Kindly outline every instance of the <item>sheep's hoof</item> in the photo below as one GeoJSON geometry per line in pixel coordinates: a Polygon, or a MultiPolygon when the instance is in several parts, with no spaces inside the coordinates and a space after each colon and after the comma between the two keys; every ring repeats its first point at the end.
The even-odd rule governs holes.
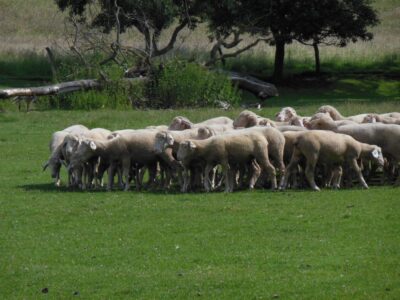
{"type": "Polygon", "coordinates": [[[319,192],[320,190],[320,188],[318,187],[314,187],[313,189],[314,191],[319,192]]]}

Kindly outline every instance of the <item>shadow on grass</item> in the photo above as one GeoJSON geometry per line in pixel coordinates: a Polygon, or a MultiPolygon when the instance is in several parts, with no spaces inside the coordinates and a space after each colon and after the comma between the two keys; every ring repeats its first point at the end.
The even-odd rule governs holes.
{"type": "MultiPolygon", "coordinates": [[[[104,188],[83,190],[78,188],[70,188],[66,186],[57,187],[52,183],[40,183],[36,184],[27,184],[15,186],[18,188],[28,192],[31,191],[35,191],[51,193],[63,192],[74,193],[110,193],[104,188]]],[[[138,191],[134,187],[130,187],[132,188],[127,192],[132,192],[144,194],[152,194],[161,195],[165,194],[174,195],[178,195],[178,194],[182,195],[178,187],[174,187],[168,190],[164,190],[159,188],[152,190],[147,189],[149,188],[144,188],[138,191]]],[[[111,193],[115,192],[124,192],[121,188],[114,187],[111,193]]],[[[199,191],[188,193],[187,194],[195,193],[199,193],[199,191]]]]}

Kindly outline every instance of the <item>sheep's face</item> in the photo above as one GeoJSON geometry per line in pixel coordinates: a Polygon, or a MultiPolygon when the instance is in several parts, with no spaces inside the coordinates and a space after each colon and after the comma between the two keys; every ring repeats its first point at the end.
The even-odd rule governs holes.
{"type": "Polygon", "coordinates": [[[167,132],[160,132],[156,134],[155,148],[155,152],[158,154],[163,153],[166,148],[172,147],[174,143],[174,139],[171,134],[170,134],[167,132]]]}
{"type": "Polygon", "coordinates": [[[235,129],[237,128],[246,127],[244,128],[255,126],[259,123],[258,122],[257,115],[254,113],[250,111],[242,111],[236,120],[233,122],[233,125],[235,129]]]}
{"type": "Polygon", "coordinates": [[[210,128],[204,127],[200,127],[198,130],[198,138],[202,139],[206,139],[214,135],[210,128]]]}
{"type": "Polygon", "coordinates": [[[192,124],[188,119],[184,117],[178,116],[173,119],[168,129],[171,130],[183,130],[192,128],[192,124]]]}
{"type": "Polygon", "coordinates": [[[177,157],[179,161],[183,161],[189,158],[195,151],[195,149],[198,147],[191,141],[185,141],[180,143],[177,154],[177,157]]]}
{"type": "Polygon", "coordinates": [[[88,161],[89,159],[93,157],[97,148],[97,146],[95,142],[91,140],[82,140],[81,142],[74,153],[71,158],[70,167],[70,168],[74,168],[83,163],[88,161]]]}
{"type": "Polygon", "coordinates": [[[52,178],[57,178],[60,172],[61,166],[62,164],[60,159],[59,159],[54,158],[50,159],[44,168],[45,169],[48,165],[51,175],[52,178]]]}
{"type": "Polygon", "coordinates": [[[65,150],[65,153],[68,158],[71,157],[78,147],[78,146],[81,142],[81,140],[80,138],[76,136],[71,135],[66,137],[64,146],[65,150]]]}
{"type": "Polygon", "coordinates": [[[362,122],[363,123],[376,123],[377,121],[377,120],[376,116],[372,115],[373,114],[369,114],[365,116],[362,122]]]}
{"type": "Polygon", "coordinates": [[[305,126],[303,122],[303,118],[296,117],[289,119],[289,125],[302,127],[306,127],[305,126]]]}
{"type": "Polygon", "coordinates": [[[289,107],[284,107],[286,108],[282,108],[280,112],[278,112],[275,116],[276,121],[282,122],[286,122],[293,118],[295,116],[297,116],[297,114],[295,110],[293,108],[289,107]]]}
{"type": "Polygon", "coordinates": [[[267,118],[259,118],[257,122],[258,127],[259,126],[274,127],[275,127],[271,120],[270,120],[267,118]]]}
{"type": "Polygon", "coordinates": [[[384,159],[381,148],[377,146],[376,146],[374,150],[370,153],[372,160],[376,162],[379,166],[384,166],[384,159]]]}

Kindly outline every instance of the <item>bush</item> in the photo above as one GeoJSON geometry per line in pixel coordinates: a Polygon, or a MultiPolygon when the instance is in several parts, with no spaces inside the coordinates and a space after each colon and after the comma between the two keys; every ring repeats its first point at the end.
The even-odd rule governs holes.
{"type": "Polygon", "coordinates": [[[148,96],[150,100],[150,106],[159,108],[182,107],[195,107],[214,106],[217,101],[223,101],[232,104],[236,104],[240,98],[237,88],[233,87],[229,79],[226,75],[208,71],[208,70],[197,64],[184,61],[172,60],[153,72],[154,76],[148,87],[148,96]]]}

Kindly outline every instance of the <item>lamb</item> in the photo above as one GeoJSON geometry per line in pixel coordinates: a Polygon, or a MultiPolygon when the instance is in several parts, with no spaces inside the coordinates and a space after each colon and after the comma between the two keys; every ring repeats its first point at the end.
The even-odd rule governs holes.
{"type": "MultiPolygon", "coordinates": [[[[69,164],[71,158],[76,151],[79,145],[83,139],[91,139],[96,140],[105,141],[111,133],[109,130],[101,128],[95,128],[88,131],[82,133],[78,135],[76,134],[70,134],[65,137],[63,144],[61,148],[62,155],[66,163],[69,164]]],[[[97,157],[88,163],[78,167],[74,171],[72,168],[68,168],[69,178],[69,185],[74,185],[75,184],[81,186],[82,190],[86,188],[86,182],[91,186],[94,177],[96,165],[99,163],[97,157]],[[82,171],[84,176],[84,177],[89,176],[88,181],[84,180],[82,182],[82,171]],[[72,174],[75,174],[75,182],[72,181],[72,174]]]]}
{"type": "Polygon", "coordinates": [[[83,163],[95,156],[99,156],[105,160],[110,162],[109,173],[109,177],[107,187],[108,191],[112,189],[114,169],[121,163],[123,176],[125,180],[125,191],[129,190],[129,176],[132,163],[148,166],[150,174],[150,182],[154,182],[157,165],[159,158],[154,151],[155,137],[158,131],[149,129],[142,129],[140,130],[125,130],[116,132],[114,135],[111,135],[112,138],[106,141],[98,141],[91,139],[84,139],[78,148],[71,162],[71,168],[83,163]]]}
{"type": "Polygon", "coordinates": [[[294,108],[290,107],[283,107],[280,112],[278,112],[275,116],[275,120],[279,122],[288,122],[288,125],[292,125],[296,126],[305,127],[304,123],[308,122],[310,118],[308,117],[303,117],[297,114],[297,113],[294,108]]]}
{"type": "MultiPolygon", "coordinates": [[[[315,182],[314,173],[315,167],[318,162],[325,164],[331,167],[335,167],[336,172],[341,172],[340,166],[344,163],[349,164],[355,171],[361,184],[364,188],[368,188],[357,162],[358,158],[366,158],[375,160],[378,164],[383,166],[384,161],[381,148],[377,146],[358,142],[350,136],[345,134],[340,134],[328,131],[320,130],[314,130],[312,131],[298,132],[293,135],[295,135],[293,144],[294,148],[292,157],[281,185],[282,190],[286,187],[288,178],[303,156],[306,158],[306,162],[305,175],[312,189],[316,191],[320,190],[315,182]]],[[[336,181],[339,182],[340,178],[336,181]]]]}
{"type": "MultiPolygon", "coordinates": [[[[206,165],[204,173],[205,174],[204,187],[208,192],[210,189],[210,180],[208,175],[211,170],[216,164],[220,164],[225,177],[225,192],[233,192],[233,187],[232,174],[230,174],[230,164],[250,164],[254,158],[262,170],[267,172],[270,178],[273,190],[276,188],[276,181],[275,170],[268,158],[268,141],[260,132],[242,132],[240,133],[234,133],[212,137],[205,140],[187,140],[180,143],[177,157],[182,163],[185,169],[184,184],[183,192],[187,190],[189,174],[188,169],[193,161],[203,161],[206,165]]],[[[253,177],[250,183],[250,188],[253,187],[257,178],[253,177]]]]}
{"type": "Polygon", "coordinates": [[[233,127],[236,129],[237,128],[246,128],[256,126],[269,126],[276,127],[276,126],[275,122],[267,118],[266,118],[259,116],[253,112],[252,111],[244,110],[239,115],[235,120],[233,123],[233,127]]]}
{"type": "Polygon", "coordinates": [[[328,118],[334,122],[338,126],[360,124],[356,122],[351,120],[346,119],[342,120],[334,120],[329,113],[316,113],[310,118],[305,127],[310,128],[310,122],[323,118],[328,118]]]}
{"type": "Polygon", "coordinates": [[[317,113],[328,113],[334,121],[335,120],[348,120],[353,121],[357,123],[362,123],[362,122],[364,118],[367,114],[361,114],[348,117],[344,117],[344,116],[340,114],[338,110],[332,106],[328,105],[323,105],[325,106],[321,106],[318,110],[317,113]]]}
{"type": "Polygon", "coordinates": [[[53,132],[49,145],[50,152],[51,154],[49,160],[45,163],[43,167],[43,172],[48,166],[51,173],[51,177],[55,179],[55,185],[59,187],[61,182],[60,177],[60,172],[61,166],[63,162],[61,154],[61,147],[65,138],[69,134],[79,134],[90,130],[86,127],[78,124],[79,125],[73,125],[64,129],[60,131],[53,132]]]}
{"type": "Polygon", "coordinates": [[[364,118],[362,122],[363,123],[374,123],[378,122],[386,124],[395,124],[400,125],[400,118],[392,117],[383,115],[375,114],[367,114],[364,118]]]}
{"type": "MultiPolygon", "coordinates": [[[[340,133],[347,134],[351,136],[360,142],[377,145],[382,148],[383,154],[396,166],[400,161],[400,126],[390,124],[372,123],[338,126],[329,117],[324,117],[310,122],[310,128],[315,129],[320,129],[329,130],[340,133]]],[[[396,181],[396,185],[400,185],[400,175],[396,181]]]]}
{"type": "Polygon", "coordinates": [[[186,118],[181,116],[176,116],[172,121],[169,127],[167,128],[170,130],[182,130],[195,128],[203,126],[212,125],[220,125],[233,126],[233,120],[227,117],[220,117],[212,118],[196,124],[191,122],[190,120],[186,118]]]}

